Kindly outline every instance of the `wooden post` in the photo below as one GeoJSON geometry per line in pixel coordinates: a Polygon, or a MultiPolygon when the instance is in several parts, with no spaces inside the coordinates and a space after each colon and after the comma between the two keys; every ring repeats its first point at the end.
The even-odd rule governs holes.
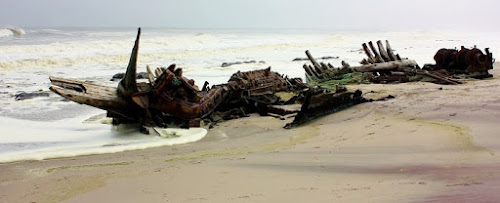
{"type": "Polygon", "coordinates": [[[306,50],[306,52],[305,52],[307,56],[314,66],[315,67],[319,69],[320,68],[322,67],[317,63],[317,62],[312,56],[309,51],[310,50],[306,50]]]}
{"type": "Polygon", "coordinates": [[[383,61],[392,61],[389,56],[387,52],[386,53],[386,49],[383,46],[382,42],[379,40],[378,39],[377,44],[381,57],[385,60],[383,61]]]}
{"type": "Polygon", "coordinates": [[[393,52],[393,51],[390,45],[388,40],[386,40],[386,46],[387,52],[391,60],[392,61],[396,61],[397,59],[397,58],[393,52]]]}
{"type": "Polygon", "coordinates": [[[363,49],[368,58],[367,59],[368,62],[371,63],[375,63],[375,60],[372,54],[368,48],[365,42],[364,44],[363,42],[362,47],[363,45],[363,49]]]}
{"type": "Polygon", "coordinates": [[[313,76],[313,74],[311,70],[310,70],[306,64],[304,64],[303,67],[304,71],[305,69],[306,75],[313,76]]]}
{"type": "Polygon", "coordinates": [[[377,50],[375,48],[371,40],[369,43],[369,45],[370,47],[375,56],[375,62],[378,63],[385,62],[379,54],[377,50]]]}
{"type": "Polygon", "coordinates": [[[316,72],[307,65],[305,64],[304,63],[303,67],[307,74],[313,77],[319,78],[318,77],[318,76],[316,72]]]}
{"type": "Polygon", "coordinates": [[[322,78],[321,75],[323,72],[321,69],[322,68],[316,67],[312,67],[310,68],[314,69],[318,76],[318,78],[322,78]]]}
{"type": "Polygon", "coordinates": [[[130,97],[133,93],[138,92],[137,82],[136,79],[137,59],[138,55],[139,43],[141,32],[141,28],[138,28],[138,31],[136,39],[131,55],[129,62],[124,78],[119,82],[117,90],[118,94],[119,95],[123,98],[130,98],[130,97]]]}

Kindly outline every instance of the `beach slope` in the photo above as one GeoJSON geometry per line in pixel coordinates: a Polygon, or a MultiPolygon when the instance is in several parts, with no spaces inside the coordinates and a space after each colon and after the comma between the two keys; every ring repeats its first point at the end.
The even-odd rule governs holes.
{"type": "Polygon", "coordinates": [[[297,128],[288,130],[282,128],[289,120],[280,120],[275,118],[254,116],[224,122],[213,128],[203,140],[194,143],[118,153],[38,161],[32,161],[0,164],[0,202],[198,202],[202,201],[217,202],[303,202],[308,201],[333,202],[401,202],[440,201],[444,202],[463,201],[486,202],[499,199],[500,181],[500,135],[500,68],[498,62],[491,79],[469,81],[465,84],[452,86],[421,83],[362,85],[351,87],[361,89],[370,97],[392,95],[397,98],[386,101],[366,103],[326,116],[297,128]]]}

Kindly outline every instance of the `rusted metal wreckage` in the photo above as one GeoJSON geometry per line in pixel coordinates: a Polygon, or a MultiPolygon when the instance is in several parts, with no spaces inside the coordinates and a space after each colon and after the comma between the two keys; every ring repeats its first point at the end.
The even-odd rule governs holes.
{"type": "Polygon", "coordinates": [[[126,72],[116,88],[69,79],[50,77],[52,83],[51,90],[61,96],[78,103],[90,105],[107,111],[107,116],[113,118],[113,124],[136,123],[146,126],[155,126],[166,127],[172,124],[183,127],[198,127],[203,122],[212,126],[220,121],[245,116],[255,111],[262,115],[272,115],[282,118],[294,116],[294,120],[284,128],[291,128],[316,118],[369,100],[364,99],[360,90],[348,91],[343,84],[367,82],[383,83],[394,82],[422,81],[426,78],[433,82],[445,84],[458,84],[462,82],[450,77],[459,74],[487,77],[494,60],[491,53],[486,48],[486,55],[477,49],[470,50],[463,48],[459,51],[446,49],[439,50],[435,57],[436,65],[426,65],[422,70],[415,61],[402,58],[392,50],[387,40],[385,48],[381,41],[377,41],[378,51],[372,42],[362,45],[367,58],[362,60],[360,66],[352,66],[342,61],[342,68],[335,68],[330,64],[318,63],[307,50],[306,54],[312,65],[303,65],[306,75],[307,83],[303,83],[300,78],[291,78],[272,72],[270,68],[233,74],[227,83],[209,87],[206,81],[201,90],[196,86],[194,81],[183,76],[182,69],[173,64],[167,68],[147,69],[148,82],[137,82],[136,77],[139,42],[141,32],[140,27],[126,72]],[[353,80],[356,76],[360,80],[353,80]]]}
{"type": "Polygon", "coordinates": [[[493,77],[487,71],[493,68],[494,58],[487,47],[484,54],[478,48],[468,49],[462,46],[460,51],[453,49],[442,49],[438,51],[434,57],[436,64],[427,64],[422,68],[413,60],[402,58],[393,51],[388,41],[386,40],[386,46],[379,40],[376,48],[372,42],[362,44],[362,49],[368,58],[362,60],[360,66],[351,66],[342,60],[342,67],[338,68],[333,67],[332,64],[318,63],[307,50],[306,54],[312,65],[304,64],[303,68],[306,72],[306,76],[307,82],[319,85],[325,85],[357,83],[381,83],[402,82],[427,81],[442,84],[460,84],[459,78],[469,77],[474,78],[482,78],[493,77]]]}
{"type": "Polygon", "coordinates": [[[113,118],[113,124],[132,123],[138,123],[144,126],[156,126],[165,127],[173,123],[186,127],[199,127],[202,120],[212,123],[225,119],[244,116],[251,112],[257,112],[262,115],[275,114],[280,116],[291,115],[296,115],[294,121],[286,126],[286,128],[294,127],[318,116],[366,101],[361,96],[361,91],[349,92],[343,87],[339,87],[332,90],[316,89],[302,82],[301,78],[288,78],[270,70],[270,68],[233,74],[227,83],[213,86],[209,88],[206,81],[201,90],[194,84],[194,80],[190,80],[183,76],[181,68],[176,68],[175,63],[167,68],[158,68],[154,71],[147,67],[148,75],[148,82],[137,83],[136,78],[136,65],[138,54],[140,34],[141,30],[139,28],[138,33],[125,76],[119,83],[117,88],[98,85],[92,83],[63,78],[49,77],[53,86],[50,87],[51,91],[77,103],[90,105],[107,111],[107,116],[113,118]]]}
{"type": "Polygon", "coordinates": [[[465,48],[463,45],[460,50],[454,49],[440,49],[434,57],[436,64],[428,64],[424,65],[423,69],[431,71],[443,71],[449,74],[465,74],[473,78],[479,78],[477,79],[492,77],[492,75],[488,73],[488,70],[493,69],[493,64],[495,60],[489,50],[489,48],[485,48],[485,54],[483,54],[481,50],[475,47],[471,49],[465,48]]]}

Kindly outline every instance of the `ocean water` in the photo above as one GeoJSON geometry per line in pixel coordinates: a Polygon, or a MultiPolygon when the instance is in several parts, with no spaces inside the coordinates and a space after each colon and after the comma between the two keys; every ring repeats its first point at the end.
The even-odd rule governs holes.
{"type": "MultiPolygon", "coordinates": [[[[102,153],[106,153],[191,142],[202,139],[201,134],[195,139],[164,138],[152,135],[144,135],[128,128],[117,128],[101,122],[94,116],[106,113],[101,110],[65,101],[48,90],[50,86],[49,76],[53,76],[93,81],[102,85],[116,86],[117,82],[109,81],[113,74],[125,71],[134,42],[137,30],[132,28],[109,29],[101,28],[0,28],[0,162],[40,159],[102,153]],[[21,92],[49,92],[50,96],[20,101],[15,101],[15,95],[21,92]]],[[[339,67],[342,60],[356,66],[365,56],[361,50],[361,44],[368,41],[389,40],[393,49],[401,56],[416,60],[421,66],[426,63],[433,63],[433,56],[439,48],[458,48],[462,46],[471,47],[476,45],[481,49],[489,47],[494,56],[500,49],[499,32],[415,31],[346,31],[322,30],[245,30],[241,29],[229,30],[207,30],[143,28],[140,44],[138,63],[138,72],[146,71],[146,66],[157,67],[164,67],[174,63],[183,68],[185,77],[194,79],[197,85],[201,87],[206,80],[212,85],[226,82],[231,74],[239,70],[245,71],[271,67],[273,71],[293,77],[304,77],[302,66],[306,61],[291,61],[295,58],[305,58],[304,50],[310,50],[314,57],[334,56],[339,58],[324,61],[339,67]],[[221,67],[222,63],[240,62],[255,61],[250,63],[221,67]]]]}

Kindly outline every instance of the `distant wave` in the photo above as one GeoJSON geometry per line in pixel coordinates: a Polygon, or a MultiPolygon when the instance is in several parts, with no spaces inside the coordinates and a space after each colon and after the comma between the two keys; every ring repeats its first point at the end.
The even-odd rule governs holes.
{"type": "Polygon", "coordinates": [[[12,27],[14,28],[0,28],[0,37],[10,37],[8,36],[20,37],[24,35],[25,33],[25,32],[22,28],[18,28],[12,27]]]}

